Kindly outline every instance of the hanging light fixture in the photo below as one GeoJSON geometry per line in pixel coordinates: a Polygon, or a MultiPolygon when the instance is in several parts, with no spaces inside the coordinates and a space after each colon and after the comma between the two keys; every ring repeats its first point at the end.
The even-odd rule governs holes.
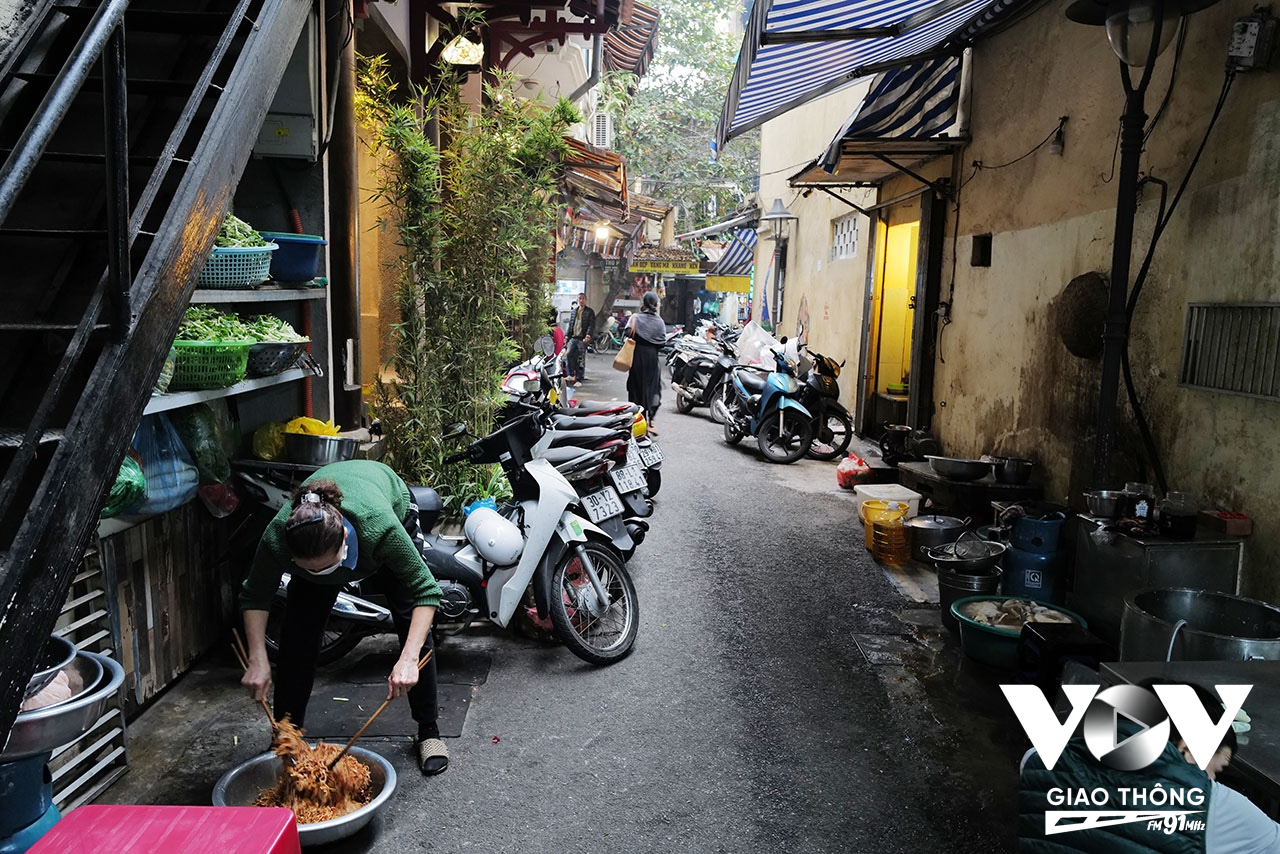
{"type": "Polygon", "coordinates": [[[470,66],[479,66],[484,58],[484,46],[465,35],[458,35],[446,46],[441,55],[443,61],[453,65],[470,66]]]}
{"type": "Polygon", "coordinates": [[[1171,43],[1181,17],[1212,5],[1218,0],[1081,0],[1077,0],[1066,9],[1066,17],[1077,23],[1104,27],[1112,49],[1125,65],[1143,67],[1151,53],[1152,42],[1158,39],[1155,55],[1159,55],[1171,43]]]}
{"type": "Polygon", "coordinates": [[[792,221],[798,220],[798,216],[790,212],[780,198],[775,198],[771,209],[760,217],[760,221],[768,224],[772,229],[774,238],[784,240],[788,239],[789,226],[792,221]]]}
{"type": "Polygon", "coordinates": [[[598,242],[603,242],[608,240],[611,235],[611,230],[609,222],[606,220],[602,220],[595,226],[595,237],[598,242]]]}

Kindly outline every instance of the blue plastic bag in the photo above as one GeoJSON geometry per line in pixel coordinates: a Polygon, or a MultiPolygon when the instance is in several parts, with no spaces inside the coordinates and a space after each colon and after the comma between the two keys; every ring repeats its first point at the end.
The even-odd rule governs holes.
{"type": "Polygon", "coordinates": [[[480,499],[472,502],[464,507],[464,516],[469,516],[475,509],[482,508],[488,508],[497,511],[497,502],[491,497],[488,498],[480,499]]]}
{"type": "Polygon", "coordinates": [[[170,420],[162,414],[145,415],[133,439],[133,446],[138,451],[146,481],[146,497],[140,502],[127,508],[125,512],[129,515],[152,515],[167,512],[195,498],[199,484],[198,470],[170,420]]]}

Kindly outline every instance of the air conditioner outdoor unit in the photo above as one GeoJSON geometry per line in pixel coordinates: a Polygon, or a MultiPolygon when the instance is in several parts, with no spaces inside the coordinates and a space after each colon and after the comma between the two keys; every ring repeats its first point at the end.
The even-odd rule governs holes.
{"type": "Polygon", "coordinates": [[[609,114],[602,112],[597,112],[593,115],[590,130],[590,143],[595,147],[607,149],[611,148],[613,136],[613,120],[609,114]]]}

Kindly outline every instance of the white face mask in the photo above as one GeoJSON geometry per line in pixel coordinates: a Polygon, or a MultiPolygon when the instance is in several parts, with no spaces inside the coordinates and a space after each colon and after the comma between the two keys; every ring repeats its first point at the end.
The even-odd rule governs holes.
{"type": "Polygon", "coordinates": [[[348,552],[348,547],[344,539],[344,542],[339,553],[338,562],[328,568],[316,571],[308,571],[311,576],[324,576],[329,575],[336,571],[342,567],[342,562],[347,558],[348,552]]]}

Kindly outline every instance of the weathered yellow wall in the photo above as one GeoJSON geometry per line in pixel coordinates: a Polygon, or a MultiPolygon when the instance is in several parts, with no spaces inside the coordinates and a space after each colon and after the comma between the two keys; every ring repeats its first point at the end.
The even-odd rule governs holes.
{"type": "MultiPolygon", "coordinates": [[[[936,382],[934,427],[947,452],[961,457],[997,451],[1032,457],[1044,467],[1049,497],[1081,505],[1080,493],[1090,485],[1100,364],[1070,355],[1053,329],[1055,302],[1070,278],[1090,271],[1109,272],[1114,224],[1113,154],[1123,95],[1116,62],[1100,29],[1070,24],[1058,5],[1049,5],[974,49],[971,143],[959,159],[964,183],[957,208],[950,208],[942,298],[952,300],[953,322],[942,335],[936,382]],[[1006,168],[973,170],[972,164],[1005,165],[1045,139],[1062,115],[1069,116],[1064,155],[1055,157],[1046,147],[1006,168]],[[993,234],[992,264],[988,269],[968,266],[972,235],[993,234]],[[953,294],[949,295],[953,246],[956,256],[953,294]]],[[[1276,301],[1278,288],[1280,153],[1280,93],[1273,73],[1239,75],[1193,179],[1161,243],[1133,322],[1130,352],[1137,388],[1153,427],[1172,489],[1188,490],[1206,505],[1242,510],[1255,518],[1255,533],[1246,546],[1245,594],[1280,600],[1280,489],[1273,475],[1280,465],[1280,403],[1177,387],[1186,305],[1195,301],[1276,301]]],[[[1218,96],[1231,22],[1252,10],[1249,0],[1232,0],[1194,15],[1172,97],[1144,152],[1141,169],[1177,188],[1203,134],[1218,96]]],[[[1116,482],[1142,471],[1140,448],[1122,389],[1120,446],[1116,454],[1116,482]]],[[[1157,187],[1145,188],[1137,215],[1133,270],[1136,274],[1160,203],[1157,187]]],[[[1154,113],[1165,93],[1173,51],[1166,51],[1147,97],[1147,111],[1154,113]]]]}
{"type": "Polygon", "coordinates": [[[359,222],[360,329],[362,353],[361,361],[362,371],[361,381],[366,395],[370,395],[379,375],[390,369],[392,323],[398,318],[395,306],[396,272],[388,267],[400,256],[393,231],[383,229],[378,225],[382,212],[382,204],[372,199],[380,180],[375,172],[376,162],[365,144],[366,132],[362,128],[358,149],[359,191],[360,195],[359,222]]]}
{"type": "MultiPolygon", "coordinates": [[[[865,82],[798,108],[762,126],[759,199],[766,212],[776,197],[800,218],[791,225],[783,318],[773,318],[778,335],[795,335],[798,310],[806,300],[810,322],[809,343],[812,349],[837,360],[848,359],[840,380],[842,402],[852,411],[856,394],[867,264],[867,247],[870,242],[869,219],[859,216],[856,257],[832,261],[830,250],[833,221],[855,210],[819,190],[805,198],[786,181],[820,155],[862,99],[869,81],[865,82]]],[[[762,233],[756,256],[756,292],[753,304],[754,318],[758,320],[764,278],[776,245],[762,233]]],[[[839,190],[844,197],[863,207],[873,203],[874,190],[839,190]]],[[[770,286],[770,312],[775,300],[772,282],[770,286]]]]}

